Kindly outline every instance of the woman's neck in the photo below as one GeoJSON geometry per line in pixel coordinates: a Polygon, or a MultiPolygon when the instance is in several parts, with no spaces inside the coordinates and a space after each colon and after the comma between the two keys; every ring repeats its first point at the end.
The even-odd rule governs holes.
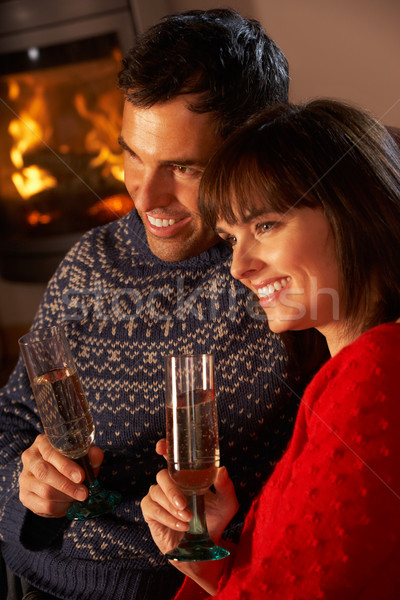
{"type": "Polygon", "coordinates": [[[329,351],[332,356],[336,355],[342,349],[357,339],[362,332],[361,327],[353,328],[349,328],[347,324],[343,324],[340,320],[336,322],[317,329],[325,336],[329,351]]]}
{"type": "MultiPolygon", "coordinates": [[[[350,328],[347,324],[345,325],[339,321],[333,324],[330,324],[325,327],[318,328],[319,331],[325,336],[330,354],[333,356],[339,352],[340,350],[354,341],[361,335],[362,331],[361,327],[350,328]]],[[[400,323],[400,316],[396,321],[396,323],[400,323]]]]}

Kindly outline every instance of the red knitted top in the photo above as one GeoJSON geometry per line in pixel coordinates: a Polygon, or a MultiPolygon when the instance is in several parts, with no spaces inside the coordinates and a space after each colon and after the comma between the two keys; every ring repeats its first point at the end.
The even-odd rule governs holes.
{"type": "MultiPolygon", "coordinates": [[[[220,582],[217,600],[253,600],[260,599],[289,600],[394,600],[400,598],[400,393],[399,389],[400,367],[400,324],[390,323],[371,329],[331,359],[313,379],[306,391],[300,407],[292,439],[284,456],[250,510],[230,573],[225,573],[220,582]]],[[[209,596],[187,577],[175,600],[195,600],[209,596]]]]}

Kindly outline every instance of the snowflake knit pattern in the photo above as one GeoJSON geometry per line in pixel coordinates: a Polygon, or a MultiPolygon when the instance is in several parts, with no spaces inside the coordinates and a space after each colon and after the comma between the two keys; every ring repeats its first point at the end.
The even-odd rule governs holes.
{"type": "Polygon", "coordinates": [[[182,262],[163,262],[150,253],[142,223],[134,211],[124,218],[86,233],[64,259],[49,284],[32,327],[44,327],[63,322],[92,412],[95,425],[95,443],[106,452],[98,479],[105,486],[123,493],[123,501],[113,514],[83,522],[41,518],[26,510],[18,499],[18,476],[21,470],[21,453],[30,446],[42,427],[21,358],[0,397],[0,536],[3,556],[12,570],[40,589],[69,600],[168,598],[168,575],[175,585],[179,575],[168,564],[153,543],[140,509],[140,502],[165,462],[155,452],[155,443],[165,435],[163,386],[164,376],[164,356],[175,353],[214,353],[216,366],[216,384],[222,463],[226,465],[235,485],[242,509],[226,535],[233,538],[242,525],[244,513],[281,456],[290,437],[298,404],[298,397],[287,380],[285,353],[278,338],[269,331],[264,317],[258,313],[248,292],[229,276],[230,252],[222,244],[182,262]]]}

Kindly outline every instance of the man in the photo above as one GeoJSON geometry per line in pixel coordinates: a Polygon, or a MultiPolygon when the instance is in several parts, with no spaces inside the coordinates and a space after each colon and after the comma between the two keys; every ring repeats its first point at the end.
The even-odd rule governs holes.
{"type": "Polygon", "coordinates": [[[229,279],[230,253],[203,224],[197,212],[197,191],[203,168],[223,138],[264,105],[287,100],[288,79],[286,58],[255,21],[246,20],[232,10],[193,11],[165,18],[141,37],[125,59],[119,82],[126,95],[120,143],[125,153],[125,184],[137,208],[118,221],[88,232],[64,259],[47,288],[33,325],[36,329],[63,321],[93,414],[96,445],[91,451],[91,460],[105,486],[123,493],[123,500],[114,513],[86,521],[68,522],[63,515],[73,499],[86,498],[83,470],[51,448],[42,431],[21,359],[1,397],[0,438],[0,528],[1,550],[9,571],[21,578],[25,589],[45,590],[46,598],[118,600],[172,598],[181,578],[154,546],[140,510],[140,502],[163,464],[154,449],[157,440],[165,435],[163,388],[163,356],[175,353],[211,352],[215,355],[222,458],[236,486],[242,510],[225,534],[232,538],[241,527],[244,511],[282,453],[289,438],[298,401],[288,386],[284,350],[253,308],[245,290],[229,279]]]}

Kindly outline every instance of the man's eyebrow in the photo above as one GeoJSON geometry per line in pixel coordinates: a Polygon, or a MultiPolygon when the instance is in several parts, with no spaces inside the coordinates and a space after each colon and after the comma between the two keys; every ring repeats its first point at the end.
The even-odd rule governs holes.
{"type": "Polygon", "coordinates": [[[188,159],[178,158],[176,159],[161,161],[161,164],[166,165],[174,165],[186,167],[191,167],[199,169],[205,169],[207,162],[201,162],[197,160],[192,159],[188,159]]]}
{"type": "MultiPolygon", "coordinates": [[[[206,166],[208,161],[200,161],[195,159],[187,158],[175,158],[177,159],[172,159],[161,161],[161,164],[166,166],[171,165],[176,165],[186,167],[193,167],[199,169],[204,169],[206,166]]],[[[123,149],[131,154],[136,156],[136,152],[130,148],[121,134],[118,138],[118,143],[123,149]]]]}
{"type": "Polygon", "coordinates": [[[129,147],[122,136],[121,134],[118,138],[118,142],[121,147],[125,150],[129,152],[134,154],[133,150],[129,147]]]}

